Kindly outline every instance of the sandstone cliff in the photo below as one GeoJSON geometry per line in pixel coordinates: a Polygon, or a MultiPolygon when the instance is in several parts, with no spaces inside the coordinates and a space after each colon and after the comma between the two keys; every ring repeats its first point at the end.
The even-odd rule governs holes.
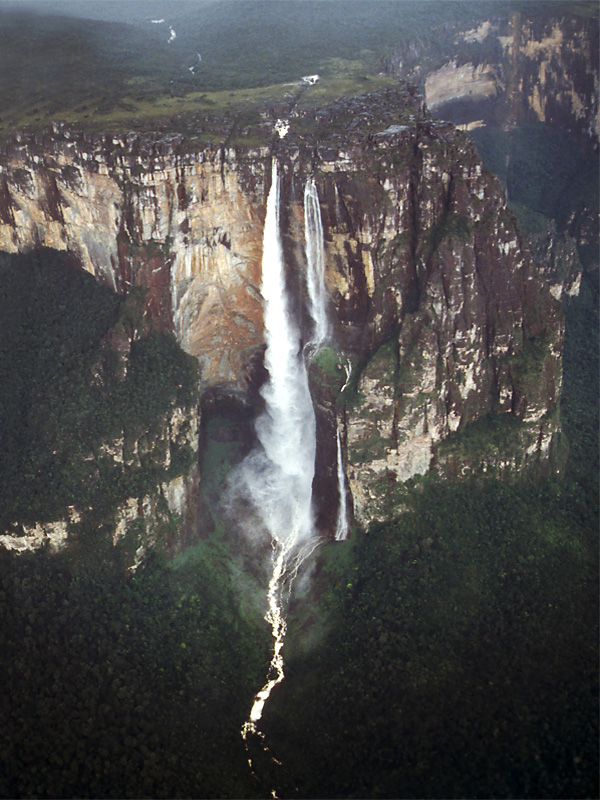
{"type": "Polygon", "coordinates": [[[504,18],[490,18],[469,31],[454,25],[437,32],[443,41],[434,47],[431,41],[410,42],[398,48],[396,54],[387,60],[387,68],[419,83],[425,92],[427,104],[437,115],[468,126],[491,124],[503,127],[537,121],[560,127],[597,148],[600,121],[598,105],[599,78],[598,65],[598,22],[591,9],[588,17],[565,13],[542,14],[515,12],[504,18]]]}
{"type": "Polygon", "coordinates": [[[529,250],[506,207],[500,183],[484,171],[472,143],[448,124],[432,121],[419,98],[400,88],[313,108],[298,106],[287,110],[289,130],[283,139],[273,133],[281,109],[273,109],[249,135],[262,138],[264,146],[203,146],[178,137],[88,136],[58,126],[45,136],[20,136],[7,145],[0,159],[0,249],[13,253],[41,246],[71,251],[85,269],[123,294],[132,286],[148,287],[146,313],[160,330],[173,331],[185,350],[199,359],[201,395],[251,405],[260,382],[263,346],[260,282],[263,218],[272,155],[280,161],[283,174],[282,229],[290,284],[301,324],[306,324],[303,231],[303,188],[308,175],[315,178],[320,198],[333,335],[330,343],[340,377],[314,386],[319,430],[318,476],[321,528],[331,531],[331,496],[335,495],[335,428],[342,425],[348,472],[357,515],[363,522],[387,512],[378,509],[390,486],[432,468],[461,472],[479,469],[480,451],[474,450],[455,461],[438,449],[449,434],[465,431],[480,418],[511,417],[520,430],[486,463],[486,467],[520,467],[534,459],[550,465],[560,426],[554,411],[561,389],[562,317],[557,303],[536,279],[529,250]]]}

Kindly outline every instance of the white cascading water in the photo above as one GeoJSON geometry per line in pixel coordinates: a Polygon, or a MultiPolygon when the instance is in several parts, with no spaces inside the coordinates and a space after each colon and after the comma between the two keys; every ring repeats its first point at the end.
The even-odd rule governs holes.
{"type": "MultiPolygon", "coordinates": [[[[325,262],[323,229],[317,188],[314,180],[309,178],[306,183],[304,194],[305,243],[307,262],[307,271],[306,275],[309,304],[309,309],[313,322],[313,334],[308,346],[315,352],[326,342],[329,331],[327,307],[328,296],[325,282],[325,262]]],[[[339,429],[337,435],[337,474],[339,501],[335,539],[339,541],[346,540],[348,533],[348,521],[346,485],[339,429]]]]}
{"type": "Polygon", "coordinates": [[[309,303],[309,309],[313,322],[313,332],[310,344],[316,351],[327,339],[329,328],[327,314],[327,291],[325,283],[325,266],[323,229],[317,188],[314,180],[308,179],[305,186],[304,199],[305,243],[307,263],[307,271],[306,275],[309,303]]]}
{"type": "Polygon", "coordinates": [[[312,486],[315,464],[316,442],[316,422],[309,389],[307,373],[300,347],[300,332],[289,314],[279,222],[279,180],[277,162],[273,159],[271,188],[268,195],[263,243],[262,276],[261,292],[264,300],[265,360],[268,378],[261,390],[266,408],[255,424],[260,446],[243,461],[238,474],[254,504],[258,515],[272,543],[272,568],[267,597],[268,607],[265,618],[271,627],[274,643],[274,648],[267,681],[255,697],[249,718],[241,730],[246,746],[249,733],[263,737],[257,726],[272,690],[284,678],[282,649],[286,631],[285,600],[299,567],[317,545],[312,512],[312,486]]]}
{"type": "Polygon", "coordinates": [[[337,477],[339,496],[339,502],[335,537],[336,541],[343,541],[347,539],[348,533],[348,515],[347,506],[346,483],[343,460],[340,434],[338,428],[337,433],[337,477]]]}
{"type": "MultiPolygon", "coordinates": [[[[266,407],[256,423],[256,430],[260,445],[242,463],[236,474],[240,484],[252,500],[258,517],[271,541],[272,557],[265,618],[271,627],[274,644],[266,682],[256,695],[249,716],[241,731],[248,753],[248,763],[253,770],[247,739],[251,733],[264,740],[264,735],[258,728],[266,703],[275,687],[284,679],[283,647],[286,633],[285,604],[298,569],[318,544],[312,512],[312,490],[316,451],[316,424],[305,364],[301,350],[300,332],[289,313],[279,219],[280,189],[277,161],[273,160],[271,186],[267,200],[263,245],[261,293],[264,301],[265,361],[268,377],[261,391],[266,407]]],[[[327,296],[325,281],[324,239],[317,189],[313,179],[306,182],[304,197],[308,300],[314,327],[308,349],[315,354],[328,337],[327,296]]],[[[346,539],[348,530],[345,480],[339,432],[337,438],[337,470],[340,499],[336,536],[337,541],[346,539]]]]}

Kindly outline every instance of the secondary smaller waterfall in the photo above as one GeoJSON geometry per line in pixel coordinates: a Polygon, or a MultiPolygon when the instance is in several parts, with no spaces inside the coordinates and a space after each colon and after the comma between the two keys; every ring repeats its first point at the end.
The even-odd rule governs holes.
{"type": "Polygon", "coordinates": [[[305,185],[304,198],[305,243],[307,262],[307,271],[306,275],[309,303],[309,309],[313,322],[313,331],[310,343],[317,351],[328,337],[329,329],[327,314],[327,291],[325,283],[325,266],[323,229],[317,188],[314,180],[308,179],[305,185]]]}
{"type": "Polygon", "coordinates": [[[237,477],[251,499],[262,525],[263,532],[269,536],[273,548],[265,618],[271,628],[274,645],[266,682],[255,696],[249,717],[241,731],[247,749],[250,734],[265,739],[258,726],[271,691],[284,679],[284,662],[282,652],[286,631],[286,604],[293,581],[301,565],[319,543],[313,524],[312,493],[316,448],[316,425],[306,368],[300,348],[300,333],[289,310],[279,223],[280,185],[277,162],[273,159],[271,188],[268,194],[263,242],[261,293],[264,301],[265,361],[268,378],[261,390],[265,403],[265,410],[257,420],[255,427],[260,445],[241,464],[237,477]]]}
{"type": "Polygon", "coordinates": [[[346,483],[343,460],[340,434],[338,428],[337,433],[337,475],[339,498],[339,502],[335,537],[336,541],[342,541],[346,539],[348,535],[348,515],[347,504],[346,483]]]}
{"type": "MultiPolygon", "coordinates": [[[[325,268],[324,237],[318,193],[315,181],[310,178],[306,181],[304,195],[304,220],[307,267],[306,277],[310,312],[313,322],[313,331],[309,346],[316,352],[327,340],[329,333],[327,309],[328,296],[325,281],[325,268]]],[[[339,541],[346,540],[348,533],[348,518],[346,484],[340,435],[338,429],[337,434],[337,472],[339,503],[335,539],[339,541]]]]}

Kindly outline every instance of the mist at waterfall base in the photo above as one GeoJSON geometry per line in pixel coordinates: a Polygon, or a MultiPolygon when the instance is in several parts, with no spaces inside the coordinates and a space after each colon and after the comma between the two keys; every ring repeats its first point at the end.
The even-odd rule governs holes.
{"type": "MultiPolygon", "coordinates": [[[[283,648],[287,629],[287,607],[293,584],[320,540],[313,517],[312,497],[316,452],[316,420],[309,385],[306,363],[326,341],[329,333],[323,233],[317,189],[313,179],[306,180],[304,199],[307,305],[312,321],[311,337],[303,349],[300,330],[290,311],[280,230],[280,181],[276,159],[272,161],[271,184],[267,199],[263,244],[261,292],[264,306],[265,349],[264,364],[268,377],[261,389],[265,408],[255,422],[257,445],[233,472],[230,481],[230,493],[240,509],[243,497],[248,501],[244,508],[244,531],[259,552],[270,544],[265,620],[269,624],[273,640],[273,650],[264,685],[255,695],[247,720],[241,728],[251,770],[256,777],[254,754],[266,753],[273,763],[277,763],[264,743],[264,733],[258,728],[265,706],[274,688],[284,680],[283,648]],[[258,742],[259,748],[255,752],[253,742],[258,742]]],[[[341,501],[335,539],[344,539],[347,533],[344,475],[338,430],[337,435],[337,466],[341,501]]]]}
{"type": "Polygon", "coordinates": [[[312,492],[316,447],[316,425],[305,364],[301,354],[300,330],[290,315],[285,282],[285,273],[279,227],[279,210],[280,194],[277,164],[273,162],[271,187],[268,197],[263,242],[262,280],[261,291],[264,302],[264,318],[266,349],[264,363],[269,377],[260,390],[266,405],[255,426],[259,445],[242,463],[235,472],[236,491],[250,498],[265,533],[279,546],[288,550],[307,542],[313,535],[312,492]]]}

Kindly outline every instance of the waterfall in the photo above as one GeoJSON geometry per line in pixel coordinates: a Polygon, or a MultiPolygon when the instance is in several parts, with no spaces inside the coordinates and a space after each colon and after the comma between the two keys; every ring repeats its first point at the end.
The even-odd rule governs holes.
{"type": "Polygon", "coordinates": [[[264,362],[269,376],[261,391],[266,408],[255,424],[260,446],[242,464],[243,479],[267,533],[282,547],[294,547],[309,540],[313,535],[312,492],[316,445],[316,426],[306,369],[300,349],[300,332],[289,312],[283,257],[279,228],[279,181],[277,163],[273,161],[271,186],[268,197],[263,242],[262,276],[261,291],[264,303],[264,318],[266,349],[264,362]]]}
{"type": "Polygon", "coordinates": [[[347,497],[346,490],[346,483],[343,460],[340,434],[338,428],[337,433],[337,477],[339,497],[339,502],[335,537],[336,541],[342,541],[347,539],[348,531],[347,497]]]}
{"type": "Polygon", "coordinates": [[[242,735],[247,746],[248,733],[262,735],[256,727],[272,690],[284,678],[282,650],[286,631],[285,608],[286,595],[301,564],[317,545],[312,514],[312,486],[315,464],[316,442],[316,426],[306,369],[300,348],[300,333],[289,312],[279,220],[279,180],[277,162],[273,159],[271,188],[268,194],[263,242],[262,275],[261,292],[263,297],[266,350],[264,362],[269,376],[261,390],[265,403],[265,409],[255,424],[260,446],[242,462],[238,476],[252,500],[258,516],[272,543],[271,575],[268,588],[266,621],[270,624],[274,641],[274,648],[267,681],[255,697],[249,718],[242,728],[242,735]]]}
{"type": "Polygon", "coordinates": [[[313,331],[310,343],[316,351],[322,345],[328,336],[327,301],[327,292],[325,279],[324,239],[320,208],[316,184],[313,179],[308,179],[305,186],[304,199],[305,243],[307,263],[307,271],[306,275],[309,303],[309,309],[313,322],[313,331]]]}
{"type": "Polygon", "coordinates": [[[262,276],[261,291],[264,302],[264,319],[266,348],[265,361],[268,378],[261,391],[265,402],[265,412],[257,419],[256,427],[261,449],[254,457],[250,477],[251,493],[268,533],[282,546],[293,546],[309,539],[313,535],[312,492],[316,446],[316,426],[306,369],[300,349],[300,332],[289,311],[279,224],[279,181],[277,163],[273,160],[271,189],[268,196],[263,243],[262,276]]]}

